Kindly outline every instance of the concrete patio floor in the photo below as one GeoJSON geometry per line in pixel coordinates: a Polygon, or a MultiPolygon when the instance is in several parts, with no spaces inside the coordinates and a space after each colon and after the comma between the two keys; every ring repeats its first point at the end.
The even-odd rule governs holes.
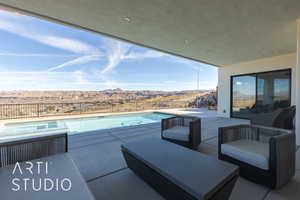
{"type": "MultiPolygon", "coordinates": [[[[69,137],[69,151],[83,176],[87,182],[96,199],[106,200],[132,200],[136,199],[151,200],[157,200],[164,199],[155,191],[131,171],[127,167],[120,150],[120,145],[127,142],[147,138],[160,138],[160,123],[151,124],[104,130],[75,135],[69,137]]],[[[297,156],[297,171],[295,176],[289,184],[280,190],[272,191],[263,186],[255,184],[240,177],[236,184],[231,196],[230,200],[285,200],[289,199],[292,200],[300,199],[300,152],[298,149],[297,156]]],[[[215,112],[213,111],[194,110],[186,111],[173,110],[168,113],[184,114],[201,117],[202,121],[202,138],[203,142],[199,145],[198,151],[212,156],[217,157],[217,141],[218,127],[227,126],[249,122],[245,120],[222,118],[216,117],[215,112]]],[[[208,177],[198,177],[201,178],[210,178],[208,177]]]]}

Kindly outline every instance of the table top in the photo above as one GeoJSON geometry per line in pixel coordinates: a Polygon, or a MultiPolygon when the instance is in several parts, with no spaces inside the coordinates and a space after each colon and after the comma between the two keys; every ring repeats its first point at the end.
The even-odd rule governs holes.
{"type": "Polygon", "coordinates": [[[155,139],[147,139],[145,140],[140,140],[137,142],[133,142],[122,145],[123,151],[126,151],[145,163],[162,175],[194,196],[200,199],[207,199],[223,186],[226,183],[234,177],[238,175],[239,171],[238,167],[232,164],[219,160],[215,158],[166,141],[155,139]]]}
{"type": "Polygon", "coordinates": [[[22,199],[39,200],[67,199],[78,200],[95,200],[86,183],[82,177],[73,161],[69,156],[68,153],[64,153],[29,161],[31,162],[21,162],[21,163],[0,168],[0,190],[1,200],[18,200],[22,199]]]}

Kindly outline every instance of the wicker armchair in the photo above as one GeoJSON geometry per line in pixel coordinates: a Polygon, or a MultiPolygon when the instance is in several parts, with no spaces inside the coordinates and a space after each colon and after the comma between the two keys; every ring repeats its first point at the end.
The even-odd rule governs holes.
{"type": "Polygon", "coordinates": [[[227,161],[240,166],[240,175],[251,181],[261,184],[274,189],[282,186],[289,182],[289,180],[295,175],[295,157],[296,147],[294,130],[281,129],[270,127],[265,127],[257,125],[239,125],[237,126],[225,127],[219,128],[219,134],[218,151],[219,159],[227,161]]]}
{"type": "Polygon", "coordinates": [[[47,135],[41,136],[34,136],[34,137],[11,141],[5,141],[0,143],[0,168],[9,165],[19,162],[31,160],[56,154],[63,153],[68,151],[68,137],[67,133],[60,133],[58,134],[47,135]]]}
{"type": "Polygon", "coordinates": [[[273,127],[285,129],[294,129],[294,120],[296,112],[296,106],[289,106],[291,107],[284,108],[280,108],[272,112],[256,114],[253,118],[249,119],[251,120],[251,124],[256,125],[268,126],[273,127]]]}
{"type": "Polygon", "coordinates": [[[177,117],[168,118],[162,120],[161,133],[161,139],[166,140],[183,146],[196,150],[201,142],[201,120],[200,118],[190,117],[181,117],[177,116],[177,117]]]}

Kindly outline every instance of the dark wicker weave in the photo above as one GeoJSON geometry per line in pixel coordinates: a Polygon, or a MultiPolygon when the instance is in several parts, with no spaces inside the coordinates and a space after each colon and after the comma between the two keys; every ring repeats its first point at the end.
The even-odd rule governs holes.
{"type": "Polygon", "coordinates": [[[295,134],[293,130],[279,129],[278,128],[266,127],[255,125],[240,125],[236,126],[226,127],[219,128],[219,140],[218,145],[219,149],[218,156],[219,154],[219,159],[227,161],[240,166],[240,175],[245,178],[256,183],[264,185],[271,188],[278,188],[288,183],[290,179],[294,176],[295,172],[295,155],[296,149],[295,138],[295,134]],[[224,154],[222,154],[221,149],[222,144],[238,140],[246,139],[269,143],[269,153],[270,151],[269,160],[269,169],[265,170],[241,161],[224,154]]]}
{"type": "Polygon", "coordinates": [[[200,118],[190,117],[185,117],[187,116],[181,117],[178,116],[169,118],[165,119],[162,119],[161,130],[161,138],[179,145],[187,147],[191,149],[197,150],[198,146],[201,142],[201,120],[200,118]],[[163,136],[163,131],[173,127],[175,127],[176,126],[188,126],[189,128],[189,140],[187,141],[179,140],[168,138],[163,136]]]}
{"type": "Polygon", "coordinates": [[[9,165],[14,164],[18,162],[26,161],[35,159],[60,153],[68,152],[68,140],[67,133],[60,133],[62,134],[57,134],[44,136],[40,136],[12,141],[4,142],[0,143],[0,168],[9,165]]]}
{"type": "MultiPolygon", "coordinates": [[[[127,164],[130,169],[152,187],[166,199],[169,200],[195,200],[199,199],[195,197],[185,191],[177,185],[171,181],[167,179],[148,166],[140,160],[136,158],[131,154],[125,151],[122,151],[127,164]]],[[[208,200],[227,200],[230,196],[238,177],[239,176],[235,176],[220,190],[211,198],[208,200]]]]}
{"type": "Polygon", "coordinates": [[[225,163],[214,158],[168,142],[156,139],[148,139],[140,141],[122,144],[121,149],[128,167],[137,175],[141,178],[166,199],[170,200],[228,200],[238,178],[239,171],[238,167],[229,163],[225,163]]]}

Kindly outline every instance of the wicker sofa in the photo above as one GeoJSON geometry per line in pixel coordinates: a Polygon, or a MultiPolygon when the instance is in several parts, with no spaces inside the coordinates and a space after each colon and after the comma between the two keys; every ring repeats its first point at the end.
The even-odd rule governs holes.
{"type": "Polygon", "coordinates": [[[219,159],[227,161],[240,166],[240,175],[251,181],[261,184],[273,189],[279,188],[289,182],[289,180],[295,175],[295,157],[296,147],[294,130],[289,130],[270,127],[266,127],[257,125],[240,125],[236,126],[224,127],[219,128],[218,155],[219,159]]]}
{"type": "Polygon", "coordinates": [[[1,141],[0,144],[0,168],[19,162],[31,160],[40,158],[57,154],[62,153],[68,152],[68,137],[67,133],[57,133],[55,134],[42,135],[44,136],[37,135],[32,137],[26,138],[16,138],[15,140],[1,141]]]}
{"type": "Polygon", "coordinates": [[[66,132],[65,133],[61,133],[38,135],[31,137],[18,138],[14,140],[1,140],[0,145],[0,188],[1,200],[25,199],[36,200],[71,199],[74,200],[95,200],[95,199],[83,177],[72,159],[71,155],[67,154],[68,148],[68,136],[66,132]],[[65,180],[70,180],[70,189],[66,190],[69,184],[64,184],[64,187],[60,184],[69,182],[65,180]],[[52,182],[52,186],[49,184],[43,186],[47,179],[52,182]],[[22,180],[27,180],[28,180],[27,184],[22,184],[22,180]],[[40,183],[34,184],[33,180],[36,180],[40,183]],[[13,184],[8,184],[15,182],[12,180],[20,180],[13,184]],[[15,190],[15,186],[19,186],[19,190],[15,190]],[[18,162],[18,167],[16,168],[15,162],[18,162]],[[16,174],[12,172],[16,169],[16,174]]]}
{"type": "Polygon", "coordinates": [[[200,118],[192,117],[185,117],[177,116],[175,117],[168,118],[162,120],[161,131],[161,138],[170,142],[177,144],[196,150],[201,142],[201,120],[200,118]]]}

